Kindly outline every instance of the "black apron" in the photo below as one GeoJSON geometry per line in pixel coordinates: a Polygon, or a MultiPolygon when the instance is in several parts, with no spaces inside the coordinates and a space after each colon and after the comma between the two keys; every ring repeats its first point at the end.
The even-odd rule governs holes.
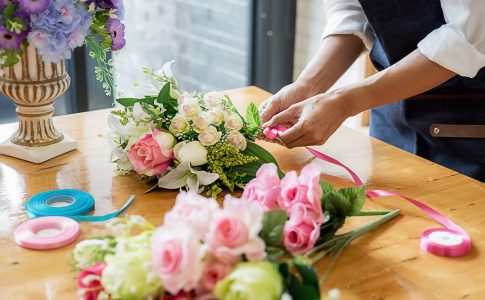
{"type": "MultiPolygon", "coordinates": [[[[371,113],[370,132],[372,136],[410,152],[477,179],[485,183],[485,138],[466,138],[447,135],[445,131],[460,133],[455,136],[464,136],[461,129],[472,128],[470,136],[485,136],[483,126],[447,126],[447,124],[472,125],[485,125],[485,68],[482,68],[474,78],[456,76],[445,83],[421,95],[373,109],[371,113]]],[[[375,41],[370,55],[373,63],[379,71],[394,64],[415,50],[419,42],[431,32],[446,23],[439,0],[359,0],[366,16],[375,34],[375,41]]]]}

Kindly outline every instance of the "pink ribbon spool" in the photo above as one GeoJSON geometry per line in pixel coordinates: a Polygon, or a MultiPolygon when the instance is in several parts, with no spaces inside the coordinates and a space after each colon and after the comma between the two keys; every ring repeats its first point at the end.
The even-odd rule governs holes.
{"type": "Polygon", "coordinates": [[[25,248],[40,250],[53,249],[63,247],[75,241],[80,236],[80,227],[78,223],[70,218],[58,216],[52,216],[50,217],[42,217],[29,220],[19,225],[14,232],[14,239],[17,244],[25,248]],[[47,230],[53,230],[58,231],[53,234],[46,235],[38,234],[41,232],[47,230]]]}
{"type": "MultiPolygon", "coordinates": [[[[406,196],[383,190],[373,190],[366,193],[367,197],[371,198],[389,196],[395,196],[400,197],[413,204],[446,228],[435,228],[424,231],[421,235],[421,241],[420,246],[423,250],[438,256],[453,257],[457,257],[467,255],[471,250],[471,239],[465,230],[449,219],[445,217],[435,210],[421,202],[406,196]]],[[[316,150],[309,147],[305,147],[309,152],[317,158],[322,160],[342,167],[347,170],[353,179],[356,185],[363,186],[363,182],[355,172],[339,161],[316,150]]],[[[278,137],[279,133],[288,129],[285,126],[279,125],[275,128],[265,128],[262,133],[270,140],[274,140],[278,137]]]]}

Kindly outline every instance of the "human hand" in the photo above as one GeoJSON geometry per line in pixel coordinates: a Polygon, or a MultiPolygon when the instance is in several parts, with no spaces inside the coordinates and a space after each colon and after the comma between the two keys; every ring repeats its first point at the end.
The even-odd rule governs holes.
{"type": "Polygon", "coordinates": [[[292,105],[285,110],[275,115],[266,123],[262,126],[272,128],[282,124],[290,129],[280,134],[280,140],[286,147],[291,148],[302,146],[321,145],[328,139],[350,114],[349,106],[347,97],[342,94],[321,94],[292,105]]]}
{"type": "Polygon", "coordinates": [[[279,91],[275,94],[267,99],[260,105],[259,109],[261,114],[262,122],[266,122],[272,118],[276,114],[281,112],[285,110],[293,104],[303,101],[314,95],[313,90],[310,85],[301,81],[297,81],[284,87],[279,91]]]}

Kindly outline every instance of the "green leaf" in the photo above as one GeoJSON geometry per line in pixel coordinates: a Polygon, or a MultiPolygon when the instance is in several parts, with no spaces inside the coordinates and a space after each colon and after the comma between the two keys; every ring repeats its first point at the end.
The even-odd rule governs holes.
{"type": "Polygon", "coordinates": [[[337,192],[330,192],[325,194],[323,200],[324,210],[329,212],[331,216],[345,217],[351,214],[352,210],[352,205],[350,201],[343,195],[337,192]]]}
{"type": "Polygon", "coordinates": [[[313,287],[317,292],[318,295],[319,293],[319,288],[318,277],[314,269],[303,262],[299,261],[296,258],[294,261],[295,266],[299,273],[303,281],[303,284],[306,285],[313,287]]]}
{"type": "Polygon", "coordinates": [[[313,288],[313,287],[307,285],[303,285],[289,291],[292,298],[293,299],[318,300],[321,299],[318,291],[313,288]]]}
{"type": "Polygon", "coordinates": [[[249,124],[250,128],[252,129],[256,128],[256,129],[260,127],[261,123],[261,119],[258,108],[257,107],[254,103],[251,103],[248,107],[246,111],[246,119],[249,124]]]}
{"type": "Polygon", "coordinates": [[[140,102],[140,99],[132,98],[120,98],[116,99],[116,103],[117,102],[123,106],[126,107],[130,107],[134,106],[135,103],[140,102]]]}
{"type": "Polygon", "coordinates": [[[343,195],[348,201],[351,205],[351,210],[349,215],[355,215],[359,214],[363,206],[366,199],[365,194],[365,187],[363,186],[355,186],[351,187],[346,187],[339,190],[339,194],[343,195]]]}
{"type": "Polygon", "coordinates": [[[178,103],[176,99],[172,99],[170,95],[171,86],[170,83],[166,83],[162,88],[159,93],[157,97],[157,102],[163,105],[163,106],[166,110],[167,114],[171,115],[175,115],[178,111],[177,107],[178,103]]]}
{"type": "Polygon", "coordinates": [[[263,227],[260,233],[261,238],[265,241],[266,245],[275,247],[281,245],[283,234],[283,230],[288,217],[286,211],[277,209],[279,210],[272,210],[264,213],[263,222],[263,227]]]}
{"type": "Polygon", "coordinates": [[[333,186],[333,185],[328,182],[324,180],[320,180],[320,184],[322,188],[324,194],[332,192],[336,192],[336,190],[333,186]]]}
{"type": "Polygon", "coordinates": [[[246,149],[242,153],[249,156],[254,156],[259,158],[257,161],[244,165],[233,167],[232,171],[238,172],[240,174],[246,174],[246,177],[244,178],[244,182],[247,182],[252,179],[256,177],[256,173],[261,166],[266,163],[274,163],[277,167],[279,177],[282,178],[284,177],[284,174],[279,167],[277,162],[273,155],[266,150],[262,147],[252,142],[248,142],[246,149]]]}

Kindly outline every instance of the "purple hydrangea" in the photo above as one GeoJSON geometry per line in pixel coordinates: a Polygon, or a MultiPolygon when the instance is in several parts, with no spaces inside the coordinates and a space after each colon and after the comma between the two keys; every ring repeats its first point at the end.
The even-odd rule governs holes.
{"type": "Polygon", "coordinates": [[[111,49],[116,51],[121,49],[125,46],[126,42],[125,37],[125,31],[124,33],[125,28],[124,24],[118,19],[110,19],[106,27],[109,30],[112,41],[111,49]]]}
{"type": "Polygon", "coordinates": [[[7,0],[0,0],[0,8],[6,7],[8,5],[9,1],[7,0]]]}
{"type": "Polygon", "coordinates": [[[82,45],[86,36],[89,32],[89,28],[92,22],[92,16],[83,4],[78,4],[76,0],[52,0],[49,5],[48,9],[39,15],[32,15],[31,20],[31,31],[28,35],[29,43],[35,46],[44,60],[50,62],[58,62],[63,59],[67,59],[71,58],[71,51],[82,45]]]}
{"type": "Polygon", "coordinates": [[[21,11],[26,13],[29,14],[39,14],[43,12],[48,8],[50,1],[51,0],[18,0],[18,4],[20,8],[21,11]]]}
{"type": "Polygon", "coordinates": [[[20,34],[17,34],[6,29],[4,26],[0,26],[0,49],[5,49],[9,50],[12,49],[16,50],[20,49],[22,38],[20,34]]]}

